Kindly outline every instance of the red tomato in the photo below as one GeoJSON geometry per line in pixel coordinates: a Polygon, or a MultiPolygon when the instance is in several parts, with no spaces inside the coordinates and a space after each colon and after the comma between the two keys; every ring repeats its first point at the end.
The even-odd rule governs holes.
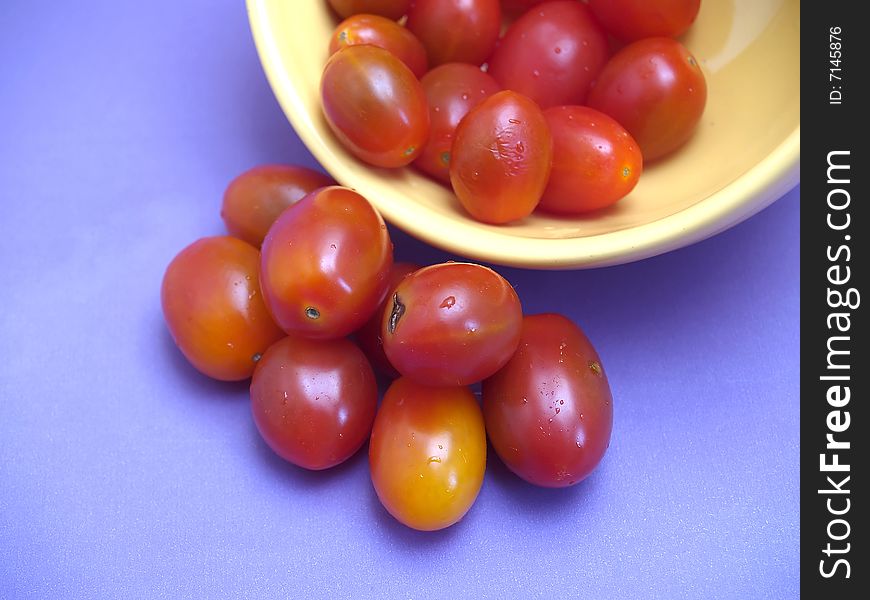
{"type": "Polygon", "coordinates": [[[461,62],[479,65],[489,57],[496,43],[500,31],[501,19],[499,0],[414,0],[408,13],[407,27],[417,36],[426,48],[431,65],[435,66],[451,62],[461,62]]]}
{"type": "Polygon", "coordinates": [[[449,167],[451,150],[456,128],[461,119],[474,107],[501,89],[493,78],[473,65],[462,63],[448,63],[432,69],[420,80],[428,100],[431,127],[429,139],[419,157],[415,160],[414,165],[426,173],[446,183],[450,182],[449,167]]]}
{"type": "Polygon", "coordinates": [[[308,195],[281,215],[270,230],[262,246],[261,284],[267,306],[277,322],[287,333],[320,339],[343,337],[359,328],[374,312],[387,293],[388,277],[392,263],[392,245],[384,221],[364,197],[349,189],[335,186],[318,190],[308,195]]]}
{"type": "Polygon", "coordinates": [[[385,312],[391,305],[392,293],[396,286],[403,280],[405,276],[419,269],[419,265],[403,262],[393,263],[389,278],[389,292],[371,318],[357,331],[355,336],[359,346],[376,369],[385,375],[392,378],[398,377],[398,373],[389,361],[384,353],[381,335],[381,328],[385,312]]]}
{"type": "Polygon", "coordinates": [[[350,17],[337,26],[330,39],[329,52],[330,56],[346,46],[367,44],[376,46],[388,50],[398,58],[419,78],[426,73],[428,61],[425,49],[418,39],[409,30],[390,19],[370,14],[361,14],[350,17]]]}
{"type": "Polygon", "coordinates": [[[582,106],[549,107],[544,113],[554,139],[553,164],[547,187],[537,208],[557,213],[574,214],[587,212],[609,206],[626,195],[634,188],[642,171],[642,157],[638,145],[626,130],[614,120],[601,112],[582,106]]]}
{"type": "Polygon", "coordinates": [[[502,39],[489,62],[489,72],[504,89],[510,89],[528,96],[543,108],[559,105],[583,104],[592,83],[606,62],[609,52],[606,36],[585,5],[575,0],[565,0],[545,3],[527,12],[513,23],[502,39]]]}
{"type": "Polygon", "coordinates": [[[465,387],[427,388],[404,377],[393,382],[385,394],[374,423],[369,449],[371,478],[378,497],[389,513],[408,527],[426,531],[443,529],[459,521],[469,510],[477,497],[483,481],[486,459],[486,436],[480,408],[473,394],[465,387]]]}
{"type": "Polygon", "coordinates": [[[376,411],[378,390],[372,369],[362,352],[347,339],[319,341],[287,336],[269,348],[263,356],[254,373],[251,385],[251,404],[254,421],[263,439],[279,456],[298,466],[314,470],[326,469],[345,461],[359,449],[369,436],[376,411]]]}
{"type": "Polygon", "coordinates": [[[232,181],[224,193],[221,216],[229,233],[259,248],[268,230],[284,209],[297,202],[308,193],[318,188],[336,184],[330,177],[314,170],[299,166],[279,165],[263,165],[251,169],[241,174],[232,181]]]}
{"type": "Polygon", "coordinates": [[[429,113],[425,93],[412,71],[389,51],[370,45],[347,46],[330,57],[324,70],[321,81],[321,92],[323,112],[330,127],[341,143],[352,153],[365,162],[382,167],[400,167],[411,163],[421,151],[429,135],[429,113]]]}
{"type": "Polygon", "coordinates": [[[563,487],[573,485],[588,476],[599,463],[609,445],[613,417],[612,398],[607,378],[598,354],[581,330],[567,318],[556,314],[543,314],[524,317],[522,339],[516,354],[500,371],[483,383],[483,407],[487,431],[496,453],[513,472],[530,483],[547,487],[563,487]]]}
{"type": "Polygon", "coordinates": [[[627,129],[637,142],[647,162],[669,154],[685,143],[691,136],[702,115],[706,101],[706,85],[704,76],[697,61],[685,47],[671,38],[659,37],[640,40],[625,47],[613,56],[601,73],[588,99],[588,105],[611,116],[627,129]]]}
{"type": "Polygon", "coordinates": [[[362,13],[377,15],[397,20],[406,14],[412,0],[328,0],[333,9],[343,18],[362,13]]]}
{"type": "Polygon", "coordinates": [[[450,178],[455,194],[463,206],[476,220],[496,224],[505,223],[528,216],[537,205],[546,186],[552,163],[552,136],[541,109],[531,100],[520,94],[506,90],[491,96],[469,112],[457,127],[450,162],[450,178]]]}
{"type": "Polygon", "coordinates": [[[259,358],[273,342],[283,337],[283,333],[269,315],[260,294],[258,272],[259,254],[256,248],[236,238],[221,236],[200,239],[181,251],[168,266],[162,282],[161,295],[162,309],[167,326],[177,346],[192,365],[202,373],[218,380],[233,381],[250,377],[259,358]]]}
{"type": "Polygon", "coordinates": [[[626,42],[636,41],[642,38],[664,36],[675,37],[685,32],[695,20],[700,8],[700,0],[588,0],[589,7],[606,30],[615,37],[626,42]]]}
{"type": "Polygon", "coordinates": [[[448,262],[423,268],[405,277],[394,290],[389,311],[385,313],[381,334],[385,353],[391,363],[400,373],[425,385],[438,386],[468,385],[489,376],[507,362],[518,345],[522,316],[520,301],[511,285],[495,271],[477,264],[448,262]]]}
{"type": "Polygon", "coordinates": [[[548,0],[501,0],[502,11],[508,15],[519,15],[524,13],[534,6],[541,4],[548,0]]]}

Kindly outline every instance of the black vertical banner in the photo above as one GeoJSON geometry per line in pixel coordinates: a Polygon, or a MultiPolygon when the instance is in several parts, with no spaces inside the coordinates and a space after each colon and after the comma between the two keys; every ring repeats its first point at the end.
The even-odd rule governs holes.
{"type": "Polygon", "coordinates": [[[865,283],[870,257],[866,241],[870,233],[867,211],[870,168],[866,122],[870,106],[865,78],[870,66],[867,40],[870,34],[858,12],[861,2],[806,2],[801,27],[801,103],[802,107],[801,226],[801,588],[808,598],[866,598],[870,585],[870,559],[866,548],[870,541],[866,526],[868,495],[858,492],[870,484],[865,459],[858,459],[870,451],[870,429],[867,425],[868,379],[870,364],[865,302],[870,302],[865,283]]]}

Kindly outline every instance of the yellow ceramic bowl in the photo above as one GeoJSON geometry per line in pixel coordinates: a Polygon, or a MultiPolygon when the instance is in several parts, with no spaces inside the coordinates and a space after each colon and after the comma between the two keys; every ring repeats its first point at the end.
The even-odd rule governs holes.
{"type": "Polygon", "coordinates": [[[476,222],[465,213],[448,189],[410,168],[392,171],[370,167],[353,158],[334,138],[321,113],[318,82],[327,56],[328,37],[338,22],[324,0],[247,0],[250,22],[262,64],[281,106],[303,142],[338,182],[357,190],[371,201],[389,221],[425,242],[463,256],[496,264],[549,269],[589,267],[619,264],[655,255],[707,238],[745,219],[780,197],[799,181],[800,125],[799,50],[800,0],[703,0],[698,20],[682,40],[701,63],[708,82],[708,102],[700,126],[689,143],[672,156],[647,167],[634,191],[611,208],[584,218],[560,218],[536,214],[511,225],[495,226],[476,222]]]}

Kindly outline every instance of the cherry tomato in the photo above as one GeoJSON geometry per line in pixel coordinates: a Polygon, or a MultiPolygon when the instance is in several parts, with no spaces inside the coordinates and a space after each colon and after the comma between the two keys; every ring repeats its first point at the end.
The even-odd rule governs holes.
{"type": "Polygon", "coordinates": [[[483,481],[486,459],[486,435],[479,405],[470,390],[464,387],[427,388],[404,377],[394,381],[385,394],[374,423],[369,449],[371,478],[380,501],[390,514],[408,527],[426,531],[443,529],[459,521],[469,510],[477,497],[483,481]]]}
{"type": "Polygon", "coordinates": [[[373,367],[385,375],[392,378],[398,377],[398,373],[389,361],[384,353],[381,335],[381,328],[385,312],[391,305],[392,293],[396,286],[403,280],[405,276],[419,269],[419,265],[405,262],[398,262],[393,264],[389,278],[389,292],[373,315],[355,334],[357,342],[371,363],[373,367]]]}
{"type": "Polygon", "coordinates": [[[515,355],[500,371],[483,383],[483,409],[489,438],[497,454],[512,471],[530,483],[547,487],[563,487],[573,485],[588,476],[599,463],[609,445],[613,416],[611,391],[600,358],[587,337],[573,322],[561,315],[543,314],[524,317],[521,342],[515,355]]]}
{"type": "Polygon", "coordinates": [[[528,96],[544,108],[559,105],[583,104],[592,83],[606,62],[609,54],[609,48],[605,33],[584,4],[575,0],[565,0],[545,3],[527,12],[511,25],[490,59],[488,71],[504,89],[510,89],[528,96]]]}
{"type": "Polygon", "coordinates": [[[326,469],[345,461],[359,449],[369,436],[376,411],[378,390],[372,369],[362,352],[347,339],[315,340],[289,336],[272,345],[263,356],[254,373],[250,390],[253,419],[263,439],[279,456],[298,466],[314,470],[326,469]]]}
{"type": "Polygon", "coordinates": [[[245,242],[229,236],[219,236],[200,239],[184,249],[169,263],[162,282],[161,295],[162,309],[167,326],[177,346],[192,365],[202,373],[215,379],[227,381],[243,380],[251,376],[260,357],[273,342],[283,337],[283,333],[268,314],[259,290],[258,266],[259,256],[257,249],[245,242]]]}
{"type": "Polygon", "coordinates": [[[424,91],[413,73],[403,62],[388,51],[371,45],[348,46],[332,55],[326,64],[321,81],[321,92],[323,111],[329,126],[342,144],[359,159],[376,166],[395,168],[410,164],[421,151],[429,134],[429,112],[424,91]]]}
{"type": "Polygon", "coordinates": [[[316,190],[282,213],[269,232],[262,246],[261,284],[267,306],[277,322],[287,333],[320,339],[343,337],[357,329],[372,315],[386,294],[392,259],[392,245],[384,221],[365,198],[350,189],[334,186],[316,190]]]}
{"type": "Polygon", "coordinates": [[[413,164],[426,173],[446,183],[450,182],[449,168],[452,145],[457,125],[468,112],[482,101],[501,89],[493,78],[473,65],[462,63],[448,63],[431,70],[422,78],[421,83],[428,99],[431,128],[429,139],[422,152],[413,164]]]}
{"type": "Polygon", "coordinates": [[[552,163],[552,136],[541,109],[531,99],[512,91],[506,90],[492,95],[470,111],[457,127],[450,162],[450,178],[455,194],[463,206],[476,220],[496,224],[509,222],[528,216],[537,205],[546,186],[552,163]]]}
{"type": "Polygon", "coordinates": [[[503,13],[507,15],[519,15],[524,13],[534,6],[541,4],[548,0],[502,0],[501,3],[503,13]]]}
{"type": "Polygon", "coordinates": [[[346,46],[368,44],[380,47],[389,51],[402,61],[418,78],[426,73],[428,61],[425,49],[418,39],[409,30],[390,19],[370,14],[361,14],[352,16],[340,23],[330,38],[329,51],[330,56],[346,46]]]}
{"type": "Polygon", "coordinates": [[[630,132],[640,147],[645,161],[650,161],[669,154],[684,144],[691,136],[702,115],[706,101],[706,85],[704,76],[697,61],[685,47],[671,38],[658,37],[640,40],[625,47],[612,57],[601,73],[588,99],[588,105],[611,116],[630,132]]]}
{"type": "Polygon", "coordinates": [[[664,36],[675,37],[685,32],[695,20],[700,8],[700,0],[588,0],[589,7],[604,28],[615,37],[626,42],[636,41],[642,38],[664,36]]]}
{"type": "Polygon", "coordinates": [[[298,201],[308,193],[318,188],[336,184],[333,179],[319,172],[301,166],[279,165],[265,165],[251,168],[234,179],[225,191],[221,212],[221,216],[229,233],[259,248],[268,230],[283,210],[298,201]]]}
{"type": "Polygon", "coordinates": [[[406,276],[393,291],[389,312],[384,315],[381,334],[385,353],[391,363],[400,373],[425,385],[438,386],[468,385],[489,376],[506,363],[517,347],[522,319],[521,304],[515,291],[505,279],[493,270],[476,264],[448,262],[422,268],[406,276]]]}
{"type": "Polygon", "coordinates": [[[406,14],[412,0],[328,0],[330,4],[337,14],[343,18],[347,18],[353,15],[363,13],[377,15],[397,20],[406,14]]]}
{"type": "Polygon", "coordinates": [[[642,157],[638,145],[626,130],[614,120],[601,112],[582,106],[549,107],[544,113],[554,139],[553,165],[547,186],[538,208],[556,213],[577,214],[609,206],[626,195],[634,188],[642,171],[642,157]]]}
{"type": "Polygon", "coordinates": [[[417,36],[426,48],[431,66],[435,66],[451,62],[461,62],[479,65],[488,59],[495,45],[500,31],[501,19],[499,0],[414,0],[408,13],[407,27],[417,36]]]}

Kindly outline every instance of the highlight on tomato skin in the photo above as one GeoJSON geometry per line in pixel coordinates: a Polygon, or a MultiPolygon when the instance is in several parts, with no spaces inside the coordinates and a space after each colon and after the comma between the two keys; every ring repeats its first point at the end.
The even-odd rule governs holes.
{"type": "Polygon", "coordinates": [[[346,46],[368,44],[380,47],[392,53],[398,58],[419,78],[426,73],[428,66],[428,59],[425,48],[410,30],[387,18],[369,14],[359,14],[347,18],[338,25],[331,36],[329,46],[329,54],[332,55],[346,46]]]}
{"type": "Polygon", "coordinates": [[[272,345],[261,358],[252,379],[250,391],[253,420],[264,441],[282,458],[298,466],[312,470],[322,470],[338,465],[354,455],[369,437],[376,410],[378,391],[373,371],[363,353],[347,339],[317,340],[288,336],[272,345]]]}
{"type": "Polygon", "coordinates": [[[611,206],[631,192],[637,184],[643,169],[643,158],[638,144],[622,126],[606,114],[585,106],[561,106],[545,109],[544,114],[553,136],[553,165],[547,185],[537,209],[544,211],[570,215],[581,214],[611,206]]]}
{"type": "Polygon", "coordinates": [[[362,161],[378,167],[397,168],[411,163],[420,153],[428,138],[430,126],[428,104],[422,86],[412,71],[397,57],[385,49],[370,45],[351,45],[339,50],[329,58],[322,73],[320,89],[322,111],[329,127],[338,140],[349,152],[362,161]],[[360,118],[360,114],[366,114],[366,119],[360,118]]]}
{"type": "Polygon", "coordinates": [[[450,180],[457,198],[468,213],[478,221],[494,224],[502,224],[521,219],[531,214],[538,204],[547,184],[552,165],[553,141],[549,127],[541,109],[534,101],[523,95],[510,90],[504,90],[489,97],[470,111],[456,128],[450,163],[450,180]]]}
{"type": "Polygon", "coordinates": [[[302,166],[275,164],[268,164],[254,167],[238,175],[228,186],[223,197],[221,215],[229,234],[239,238],[259,248],[270,227],[285,208],[297,202],[313,190],[336,184],[332,178],[317,171],[302,166]]]}
{"type": "Polygon", "coordinates": [[[440,530],[455,524],[467,514],[477,497],[483,482],[486,460],[486,436],[483,418],[477,400],[467,387],[426,387],[405,378],[399,378],[392,383],[386,392],[375,419],[369,446],[369,458],[372,483],[379,499],[389,513],[406,526],[423,531],[440,530]]]}
{"type": "Polygon", "coordinates": [[[448,262],[425,267],[406,276],[393,291],[381,328],[384,352],[392,365],[403,375],[424,385],[435,386],[456,386],[469,385],[490,376],[508,361],[519,343],[522,319],[522,310],[519,298],[510,283],[492,269],[473,263],[448,262]]]}
{"type": "Polygon", "coordinates": [[[316,190],[282,213],[270,230],[263,243],[260,269],[262,290],[266,305],[278,325],[289,334],[318,339],[340,338],[350,334],[364,324],[373,314],[386,295],[390,270],[393,260],[393,248],[386,225],[376,210],[363,196],[348,188],[334,186],[316,190]]]}
{"type": "Polygon", "coordinates": [[[217,236],[198,239],[175,256],[166,269],[161,286],[161,303],[165,322],[175,343],[190,363],[203,374],[222,381],[244,380],[251,376],[260,357],[270,345],[285,335],[267,312],[259,287],[259,251],[249,244],[231,236],[217,236]]]}
{"type": "Polygon", "coordinates": [[[496,453],[511,471],[528,482],[542,487],[565,487],[577,484],[590,475],[600,462],[609,446],[613,424],[613,404],[611,392],[602,361],[590,341],[577,325],[562,315],[550,313],[524,316],[521,341],[517,351],[506,365],[482,384],[483,408],[488,436],[496,453]]]}

